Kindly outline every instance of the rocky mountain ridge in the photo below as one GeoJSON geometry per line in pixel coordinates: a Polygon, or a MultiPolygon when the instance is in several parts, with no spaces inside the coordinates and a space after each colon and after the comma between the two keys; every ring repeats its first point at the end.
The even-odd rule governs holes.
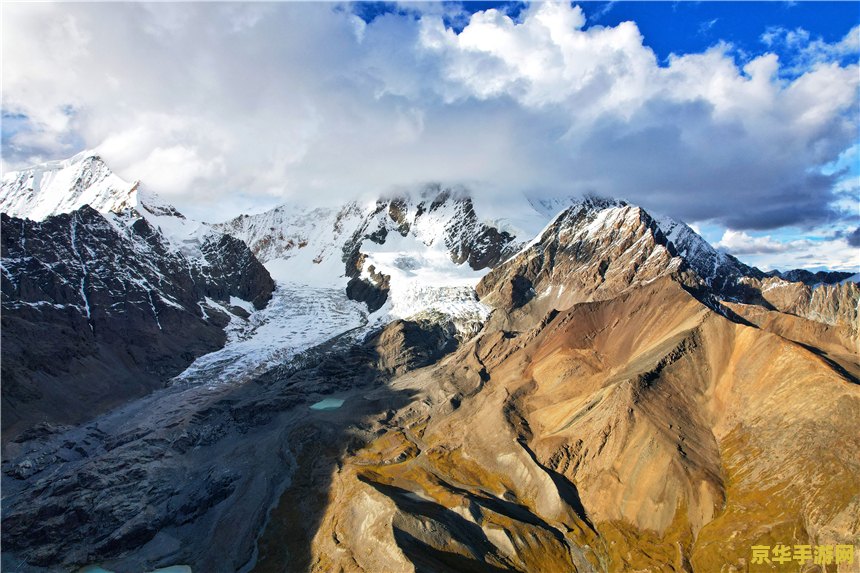
{"type": "Polygon", "coordinates": [[[844,271],[821,271],[813,272],[803,269],[794,269],[785,272],[774,270],[764,274],[777,277],[789,282],[801,282],[810,286],[822,284],[835,284],[852,278],[857,273],[852,273],[844,271]]]}
{"type": "Polygon", "coordinates": [[[3,446],[3,568],[35,573],[72,570],[95,563],[110,571],[144,571],[184,564],[195,572],[314,572],[693,571],[745,570],[752,544],[851,544],[858,532],[860,404],[856,282],[817,286],[771,277],[715,250],[686,225],[614,199],[532,201],[540,231],[497,216],[462,190],[428,186],[420,194],[328,209],[280,208],[213,226],[188,221],[165,204],[136,196],[134,206],[107,201],[104,212],[62,201],[42,222],[3,216],[3,399],[22,430],[3,446]],[[64,411],[99,394],[120,399],[61,425],[21,420],[32,387],[64,411]]]}

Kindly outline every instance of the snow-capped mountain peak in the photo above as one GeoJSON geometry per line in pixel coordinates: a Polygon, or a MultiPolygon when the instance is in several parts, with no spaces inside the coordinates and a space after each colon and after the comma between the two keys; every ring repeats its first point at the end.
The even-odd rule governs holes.
{"type": "Polygon", "coordinates": [[[118,212],[139,206],[140,182],[128,182],[117,176],[95,151],[85,151],[65,160],[48,162],[20,171],[7,173],[3,178],[0,194],[0,210],[12,216],[40,221],[52,215],[71,212],[87,204],[101,212],[118,212]]]}
{"type": "Polygon", "coordinates": [[[142,217],[159,230],[175,249],[192,258],[201,257],[201,247],[213,232],[208,224],[187,219],[173,207],[138,181],[129,182],[116,175],[97,152],[88,150],[64,160],[46,162],[23,170],[4,175],[0,192],[0,211],[10,216],[40,222],[52,216],[74,212],[86,205],[101,213],[120,230],[142,217]]]}

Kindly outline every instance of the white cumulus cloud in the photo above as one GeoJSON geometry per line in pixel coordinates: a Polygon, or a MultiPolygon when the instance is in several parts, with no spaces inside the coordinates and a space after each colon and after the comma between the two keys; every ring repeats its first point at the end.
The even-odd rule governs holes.
{"type": "Polygon", "coordinates": [[[850,236],[826,237],[786,240],[775,239],[771,235],[755,236],[742,231],[727,229],[719,241],[713,245],[719,249],[737,256],[749,263],[766,270],[774,269],[787,270],[794,268],[806,268],[856,271],[860,265],[860,249],[850,244],[850,236]]]}
{"type": "Polygon", "coordinates": [[[754,237],[745,232],[727,229],[718,243],[713,246],[737,255],[752,254],[775,253],[783,253],[791,250],[808,246],[808,241],[779,242],[778,240],[772,239],[770,235],[754,237]]]}
{"type": "MultiPolygon", "coordinates": [[[[578,6],[547,2],[529,5],[516,20],[495,9],[457,16],[450,6],[412,4],[364,24],[347,5],[319,3],[227,4],[8,4],[3,10],[4,113],[27,117],[24,125],[3,139],[3,170],[70,154],[84,147],[98,148],[121,175],[147,183],[191,215],[213,220],[291,200],[335,201],[430,181],[461,183],[502,200],[510,192],[555,195],[590,193],[618,196],[689,221],[709,220],[739,230],[818,224],[834,218],[834,187],[841,174],[820,172],[857,141],[859,66],[839,60],[852,47],[855,31],[832,47],[809,38],[790,39],[816,52],[806,68],[788,79],[776,54],[763,53],[739,67],[730,44],[718,43],[704,53],[676,55],[661,65],[634,22],[591,27],[578,6]],[[453,18],[463,22],[459,33],[443,24],[453,18]]],[[[786,35],[771,29],[773,43],[786,35]]]]}

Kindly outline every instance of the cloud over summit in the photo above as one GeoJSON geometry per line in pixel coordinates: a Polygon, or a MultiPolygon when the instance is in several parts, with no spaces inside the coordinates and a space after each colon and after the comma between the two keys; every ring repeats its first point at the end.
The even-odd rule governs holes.
{"type": "Polygon", "coordinates": [[[730,45],[721,42],[702,53],[678,55],[660,63],[633,21],[610,27],[590,26],[579,7],[548,2],[527,6],[515,20],[497,9],[474,13],[458,34],[436,10],[412,9],[363,21],[347,6],[311,3],[225,5],[197,4],[15,4],[4,7],[4,113],[27,117],[24,126],[4,135],[4,170],[96,146],[124,177],[141,179],[190,212],[217,219],[291,199],[322,198],[332,201],[430,181],[462,183],[502,198],[508,193],[612,195],[691,221],[711,219],[737,230],[813,225],[840,217],[834,205],[847,205],[833,188],[842,173],[820,171],[857,140],[859,66],[844,61],[845,53],[856,53],[856,28],[835,46],[774,29],[768,32],[771,43],[790,42],[809,53],[804,69],[786,78],[777,55],[767,52],[739,63],[730,45]]]}

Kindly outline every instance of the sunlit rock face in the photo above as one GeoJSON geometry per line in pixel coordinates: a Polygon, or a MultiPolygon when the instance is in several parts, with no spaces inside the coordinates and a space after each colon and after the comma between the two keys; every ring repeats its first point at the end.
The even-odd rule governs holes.
{"type": "Polygon", "coordinates": [[[423,396],[422,406],[400,410],[368,445],[351,456],[335,476],[333,493],[314,546],[320,560],[314,570],[368,571],[392,561],[402,571],[422,562],[436,570],[552,570],[619,571],[623,570],[708,571],[731,565],[741,571],[752,544],[774,544],[785,535],[819,543],[850,543],[857,535],[849,516],[856,515],[857,465],[851,451],[856,448],[860,391],[853,376],[821,359],[816,352],[785,337],[729,319],[698,301],[668,276],[604,301],[580,303],[536,320],[531,328],[515,332],[484,331],[438,366],[401,377],[396,384],[423,396]],[[796,468],[823,463],[827,469],[799,473],[796,468]]]}

